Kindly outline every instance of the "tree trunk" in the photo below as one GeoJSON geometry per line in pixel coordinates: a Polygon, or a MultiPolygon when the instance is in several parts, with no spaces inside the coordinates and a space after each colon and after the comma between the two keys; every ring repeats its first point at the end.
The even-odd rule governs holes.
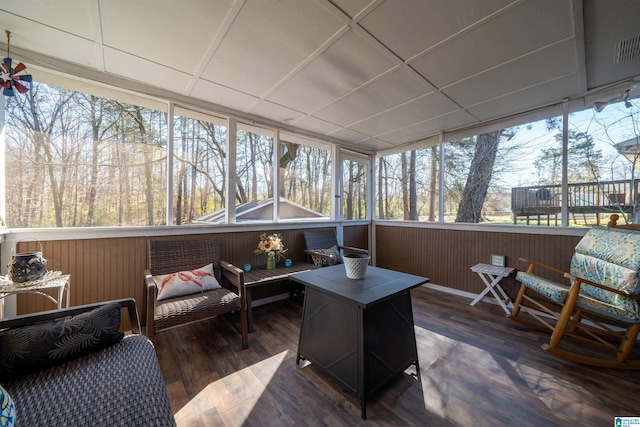
{"type": "Polygon", "coordinates": [[[89,99],[91,111],[92,143],[91,166],[90,179],[87,200],[88,210],[85,225],[90,226],[94,225],[94,219],[97,196],[98,168],[98,162],[100,138],[100,131],[102,124],[102,104],[98,97],[90,96],[89,99]]]}
{"type": "Polygon", "coordinates": [[[490,182],[497,153],[499,141],[502,134],[503,130],[482,134],[478,136],[474,155],[457,213],[456,222],[471,223],[479,223],[482,216],[482,209],[487,193],[490,182]]]}

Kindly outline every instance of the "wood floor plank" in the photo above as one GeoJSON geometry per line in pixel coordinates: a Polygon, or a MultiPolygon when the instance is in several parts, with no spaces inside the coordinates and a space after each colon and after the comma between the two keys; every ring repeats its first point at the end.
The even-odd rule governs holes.
{"type": "MultiPolygon", "coordinates": [[[[531,330],[506,318],[500,307],[485,303],[470,307],[469,300],[426,288],[418,288],[412,292],[415,328],[420,365],[418,374],[413,366],[367,402],[367,420],[361,420],[359,401],[309,362],[295,363],[302,309],[300,305],[289,299],[254,309],[255,332],[250,335],[250,349],[241,350],[237,316],[227,316],[167,331],[156,336],[156,350],[178,426],[272,426],[276,425],[315,426],[512,426],[612,425],[615,416],[640,416],[640,372],[600,369],[584,366],[554,356],[539,348],[549,338],[545,333],[531,330]]],[[[635,348],[632,356],[639,358],[640,348],[635,348]]]]}

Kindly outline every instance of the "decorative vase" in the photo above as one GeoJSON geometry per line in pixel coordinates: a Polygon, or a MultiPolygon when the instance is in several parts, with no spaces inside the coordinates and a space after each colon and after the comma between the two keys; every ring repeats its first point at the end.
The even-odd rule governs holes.
{"type": "Polygon", "coordinates": [[[275,256],[268,256],[267,259],[267,269],[275,269],[276,267],[276,260],[275,256]]]}
{"type": "Polygon", "coordinates": [[[16,283],[23,283],[29,281],[34,281],[43,277],[47,273],[46,265],[46,261],[42,256],[42,252],[27,252],[25,253],[19,253],[14,255],[12,260],[8,266],[8,273],[11,280],[16,283]]]}
{"type": "MultiPolygon", "coordinates": [[[[47,262],[42,256],[42,251],[37,251],[33,252],[26,252],[13,254],[11,262],[8,265],[8,275],[11,280],[16,283],[23,283],[29,281],[34,281],[42,278],[47,272],[47,262]]],[[[41,249],[42,247],[39,241],[39,242],[41,249]]]]}

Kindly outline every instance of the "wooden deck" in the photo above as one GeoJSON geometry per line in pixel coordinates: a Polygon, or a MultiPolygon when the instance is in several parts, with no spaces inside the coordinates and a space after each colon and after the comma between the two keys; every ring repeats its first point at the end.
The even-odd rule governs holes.
{"type": "Polygon", "coordinates": [[[559,359],[539,349],[547,336],[543,332],[532,331],[506,318],[499,306],[483,303],[470,308],[468,300],[425,288],[412,291],[420,367],[419,380],[411,368],[381,393],[368,402],[366,422],[361,419],[358,401],[310,365],[296,366],[295,361],[302,307],[290,299],[258,308],[254,312],[255,332],[250,335],[249,350],[240,350],[240,336],[232,329],[237,320],[231,317],[206,321],[162,333],[156,336],[156,349],[179,426],[242,426],[308,425],[349,426],[357,425],[390,426],[402,425],[417,426],[611,426],[615,416],[640,416],[640,372],[594,369],[559,359]]]}
{"type": "Polygon", "coordinates": [[[568,198],[565,198],[560,185],[547,185],[512,188],[511,207],[515,224],[519,218],[525,218],[528,225],[532,217],[540,224],[543,219],[549,225],[552,219],[556,226],[563,202],[568,199],[568,213],[572,215],[574,221],[578,222],[579,216],[594,215],[596,224],[599,224],[600,214],[607,216],[613,213],[624,213],[631,212],[634,205],[638,200],[638,180],[620,180],[615,181],[580,183],[573,183],[568,185],[568,198]]]}

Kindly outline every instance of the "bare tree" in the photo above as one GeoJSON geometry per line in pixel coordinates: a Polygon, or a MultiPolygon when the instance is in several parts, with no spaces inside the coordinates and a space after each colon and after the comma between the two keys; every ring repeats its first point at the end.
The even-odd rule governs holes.
{"type": "Polygon", "coordinates": [[[476,142],[475,151],[457,212],[456,222],[476,223],[480,222],[482,215],[482,209],[487,193],[491,179],[500,140],[504,130],[500,130],[479,135],[476,142]]]}

